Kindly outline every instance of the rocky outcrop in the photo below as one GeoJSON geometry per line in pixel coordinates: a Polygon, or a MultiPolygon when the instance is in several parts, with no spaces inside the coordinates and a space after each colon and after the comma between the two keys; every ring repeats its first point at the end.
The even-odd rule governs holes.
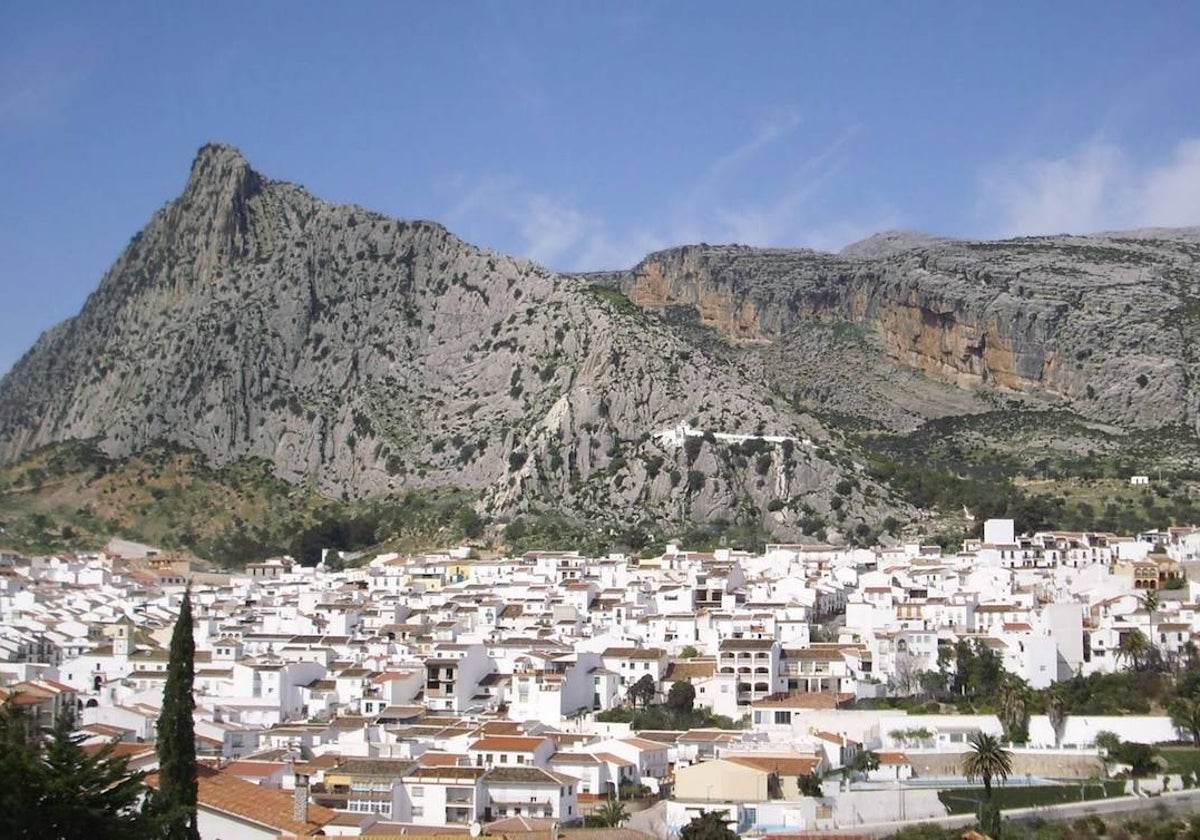
{"type": "MultiPolygon", "coordinates": [[[[470,246],[436,223],[391,219],[358,207],[325,203],[293,185],[264,178],[229,146],[202,148],[181,196],[160,210],[126,248],[77,316],[46,333],[0,384],[0,460],[11,460],[45,443],[94,438],[108,455],[123,457],[163,441],[197,451],[216,464],[247,458],[266,458],[278,476],[340,498],[450,485],[476,490],[487,512],[558,509],[606,522],[724,518],[760,521],[781,536],[800,536],[800,519],[828,514],[833,485],[858,468],[828,442],[820,449],[773,446],[751,453],[705,441],[690,449],[664,446],[653,434],[685,420],[702,429],[823,438],[819,424],[785,406],[774,406],[764,384],[686,342],[625,300],[578,278],[561,277],[529,262],[470,246]]],[[[856,477],[856,489],[837,508],[846,528],[902,507],[856,477]]]]}
{"type": "Polygon", "coordinates": [[[966,242],[902,234],[881,235],[835,255],[799,250],[690,246],[651,255],[631,271],[608,279],[640,305],[660,311],[684,309],[731,342],[745,345],[786,343],[825,324],[844,322],[864,330],[881,361],[960,387],[1022,393],[1067,403],[1088,417],[1140,427],[1197,422],[1195,320],[1200,309],[1200,245],[1196,229],[1017,239],[1003,242],[966,242]]]}

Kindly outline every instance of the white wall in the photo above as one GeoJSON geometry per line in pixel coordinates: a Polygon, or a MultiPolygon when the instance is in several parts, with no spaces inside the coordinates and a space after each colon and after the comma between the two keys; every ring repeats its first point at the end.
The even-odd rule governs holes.
{"type": "MultiPolygon", "coordinates": [[[[1147,743],[1159,743],[1177,740],[1180,736],[1168,716],[1067,716],[1061,745],[1092,746],[1099,732],[1110,731],[1125,741],[1147,743]]],[[[1055,746],[1054,732],[1046,715],[1031,716],[1029,728],[1030,745],[1038,746],[1055,746]]]]}

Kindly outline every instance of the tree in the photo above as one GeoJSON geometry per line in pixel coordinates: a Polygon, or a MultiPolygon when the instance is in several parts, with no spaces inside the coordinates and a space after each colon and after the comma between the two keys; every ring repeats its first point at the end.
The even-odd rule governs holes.
{"type": "Polygon", "coordinates": [[[39,807],[41,837],[86,837],[92,840],[120,840],[149,836],[152,822],[140,809],[146,790],[143,772],[130,773],[126,758],[113,757],[115,742],[90,755],[78,746],[84,736],[75,734],[73,717],[69,714],[59,714],[42,758],[46,783],[39,807]]]}
{"type": "Polygon", "coordinates": [[[657,691],[657,684],[652,675],[645,674],[629,688],[627,694],[630,701],[635,705],[648,706],[653,699],[657,691]]]}
{"type": "Polygon", "coordinates": [[[679,831],[679,840],[738,840],[738,835],[727,826],[725,814],[713,811],[707,811],[694,818],[679,831]]]}
{"type": "Polygon", "coordinates": [[[1139,630],[1135,628],[1123,636],[1120,640],[1117,651],[1117,657],[1124,660],[1135,671],[1142,671],[1147,662],[1150,654],[1150,643],[1146,636],[1139,630]]]}
{"type": "Polygon", "coordinates": [[[73,717],[68,713],[59,714],[48,739],[43,743],[19,709],[9,704],[0,710],[0,836],[17,840],[40,838],[88,838],[92,840],[138,840],[154,836],[154,821],[139,808],[146,791],[142,773],[130,773],[125,758],[114,757],[112,743],[89,755],[79,746],[82,736],[73,733],[73,717]]]}
{"type": "Polygon", "coordinates": [[[1200,746],[1200,701],[1193,697],[1177,697],[1168,705],[1167,709],[1174,725],[1179,729],[1188,733],[1195,745],[1200,746]]]}
{"type": "Polygon", "coordinates": [[[692,659],[698,657],[700,654],[698,649],[692,645],[687,645],[680,651],[679,656],[682,659],[692,659]]]}
{"type": "Polygon", "coordinates": [[[666,706],[676,713],[687,715],[693,711],[696,692],[694,686],[687,680],[675,681],[667,695],[666,706]]]}
{"type": "Polygon", "coordinates": [[[923,677],[929,672],[923,665],[922,660],[907,653],[896,655],[893,668],[888,682],[889,694],[908,696],[925,687],[923,677]]]}
{"type": "Polygon", "coordinates": [[[1062,689],[1056,684],[1049,689],[1046,696],[1046,713],[1054,734],[1056,748],[1060,747],[1067,717],[1067,702],[1062,689]]]}
{"type": "Polygon", "coordinates": [[[1002,747],[1001,742],[995,736],[980,732],[972,736],[969,742],[970,749],[962,758],[962,771],[968,781],[981,780],[984,787],[984,799],[989,803],[992,798],[992,782],[995,777],[1005,781],[1012,771],[1012,753],[1002,747]]]}
{"type": "Polygon", "coordinates": [[[854,755],[849,766],[851,771],[865,775],[878,769],[880,765],[880,758],[877,752],[869,750],[861,750],[854,755]]]}
{"type": "Polygon", "coordinates": [[[611,798],[593,812],[592,816],[601,823],[603,827],[615,828],[620,826],[630,815],[622,802],[613,798],[611,798]]]}
{"type": "Polygon", "coordinates": [[[821,777],[814,773],[805,773],[797,776],[797,785],[801,795],[809,797],[819,797],[823,796],[823,790],[821,784],[821,777]]]}
{"type": "Polygon", "coordinates": [[[36,735],[24,713],[8,699],[0,710],[0,836],[17,840],[32,840],[41,836],[38,830],[41,767],[38,759],[36,735]]]}
{"type": "Polygon", "coordinates": [[[199,840],[197,821],[198,788],[193,714],[195,706],[193,691],[195,649],[189,587],[185,592],[170,642],[167,675],[164,687],[162,709],[157,726],[157,752],[160,766],[158,791],[152,808],[165,821],[164,837],[168,840],[199,840]]]}
{"type": "Polygon", "coordinates": [[[1027,740],[1028,732],[1029,710],[1031,696],[1028,684],[1022,679],[1011,674],[1005,673],[1000,683],[997,693],[997,699],[1000,709],[999,717],[1004,729],[1005,736],[1011,742],[1022,742],[1027,740]]]}
{"type": "Polygon", "coordinates": [[[1148,638],[1151,644],[1153,644],[1154,635],[1153,620],[1154,613],[1158,608],[1160,604],[1159,596],[1155,590],[1148,590],[1138,598],[1140,606],[1146,611],[1148,619],[1148,638]]]}

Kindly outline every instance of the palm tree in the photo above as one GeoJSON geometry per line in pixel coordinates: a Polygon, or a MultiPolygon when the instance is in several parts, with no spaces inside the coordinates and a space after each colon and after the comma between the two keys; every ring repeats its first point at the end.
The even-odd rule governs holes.
{"type": "Polygon", "coordinates": [[[1181,648],[1184,658],[1184,667],[1187,669],[1195,668],[1200,661],[1200,648],[1190,638],[1181,648]]]}
{"type": "Polygon", "coordinates": [[[999,739],[995,736],[980,732],[972,736],[969,743],[971,749],[962,758],[962,771],[968,781],[981,780],[984,787],[984,800],[990,803],[992,796],[992,782],[995,777],[1005,781],[1012,771],[1012,753],[1004,748],[999,739]]]}
{"type": "Polygon", "coordinates": [[[1142,670],[1150,652],[1150,643],[1146,636],[1139,630],[1135,628],[1121,638],[1117,651],[1117,657],[1122,658],[1136,671],[1142,670]]]}
{"type": "Polygon", "coordinates": [[[1027,683],[1021,678],[1006,673],[999,687],[998,700],[1000,707],[1000,719],[1004,728],[1004,735],[1011,741],[1019,741],[1027,737],[1029,712],[1031,694],[1027,683]]]}
{"type": "Polygon", "coordinates": [[[1067,716],[1067,708],[1066,699],[1063,692],[1058,686],[1053,686],[1048,692],[1046,698],[1046,713],[1054,733],[1056,748],[1060,748],[1067,716]]]}
{"type": "Polygon", "coordinates": [[[1147,637],[1150,650],[1147,653],[1152,653],[1157,652],[1157,647],[1154,641],[1154,632],[1153,619],[1154,613],[1160,605],[1160,599],[1156,590],[1148,590],[1143,595],[1138,598],[1139,603],[1146,612],[1148,617],[1148,630],[1147,637]]]}
{"type": "Polygon", "coordinates": [[[1148,637],[1152,641],[1154,637],[1153,626],[1153,615],[1160,605],[1160,600],[1156,590],[1148,590],[1143,595],[1138,598],[1139,603],[1147,613],[1148,619],[1148,637]]]}
{"type": "Polygon", "coordinates": [[[601,822],[604,827],[617,828],[630,816],[622,802],[612,797],[593,812],[593,816],[601,822]]]}

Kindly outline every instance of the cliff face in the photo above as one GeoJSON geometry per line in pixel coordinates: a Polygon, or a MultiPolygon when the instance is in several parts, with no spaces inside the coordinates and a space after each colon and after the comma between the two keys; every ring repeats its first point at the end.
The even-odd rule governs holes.
{"type": "MultiPolygon", "coordinates": [[[[253,457],[265,458],[280,478],[346,498],[399,490],[450,485],[474,489],[489,513],[556,508],[604,521],[675,520],[751,517],[782,536],[800,534],[795,523],[804,512],[827,511],[833,485],[854,470],[845,458],[813,446],[768,446],[753,459],[738,449],[698,440],[686,447],[666,445],[654,434],[685,421],[702,430],[823,437],[819,425],[799,413],[771,406],[769,392],[735,367],[689,345],[621,299],[576,278],[560,277],[531,263],[473,247],[435,223],[394,220],[362,209],[322,202],[298,187],[262,177],[233,148],[211,145],[201,150],[182,195],[158,212],[114,264],[78,315],[46,333],[0,384],[0,461],[12,460],[41,445],[76,438],[96,439],[106,453],[123,458],[163,441],[198,451],[217,464],[253,457]]],[[[902,508],[880,494],[854,492],[841,508],[849,523],[902,508]]]]}
{"type": "Polygon", "coordinates": [[[394,220],[358,207],[325,203],[296,186],[262,177],[231,147],[202,148],[183,191],[134,237],[77,316],[47,332],[0,383],[0,462],[12,461],[45,443],[93,438],[108,455],[127,457],[162,441],[197,451],[216,464],[261,457],[286,481],[345,498],[451,485],[475,491],[483,513],[563,510],[603,524],[724,519],[758,525],[782,538],[868,531],[888,515],[917,513],[870,479],[832,425],[906,431],[929,419],[995,409],[996,399],[1071,407],[1086,417],[1134,428],[1197,421],[1195,338],[1200,317],[1200,231],[1154,231],[985,243],[885,234],[835,255],[799,250],[693,246],[653,254],[627,273],[561,276],[526,261],[470,246],[434,222],[394,220]],[[789,438],[771,442],[692,437],[674,443],[659,433],[685,422],[702,431],[789,438]]]}
{"type": "Polygon", "coordinates": [[[610,280],[647,309],[684,310],[734,344],[775,345],[832,322],[847,322],[865,331],[874,349],[893,365],[966,389],[999,389],[1063,402],[1092,418],[1139,427],[1197,421],[1195,322],[1200,297],[1200,230],[1145,231],[1081,237],[1026,238],[1002,242],[964,242],[923,238],[887,246],[856,245],[839,256],[799,250],[687,247],[651,255],[636,268],[610,280]]]}

